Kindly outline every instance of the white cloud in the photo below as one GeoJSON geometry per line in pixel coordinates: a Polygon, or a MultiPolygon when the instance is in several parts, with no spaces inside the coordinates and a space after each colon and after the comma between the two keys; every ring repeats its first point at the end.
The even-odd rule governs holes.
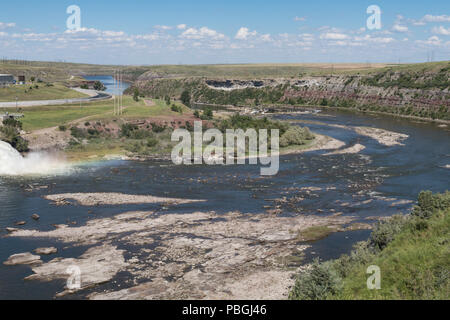
{"type": "Polygon", "coordinates": [[[446,15],[435,16],[428,14],[421,19],[421,21],[426,22],[450,22],[450,16],[446,15]]]}
{"type": "Polygon", "coordinates": [[[191,39],[201,39],[208,38],[217,40],[219,39],[223,39],[226,37],[222,34],[217,32],[217,31],[210,29],[207,27],[203,27],[199,29],[194,28],[190,28],[184,31],[181,35],[182,38],[191,39]]]}
{"type": "Polygon", "coordinates": [[[440,27],[434,27],[432,30],[433,33],[442,35],[449,36],[450,34],[450,28],[448,28],[448,29],[442,26],[438,26],[440,27]]]}
{"type": "Polygon", "coordinates": [[[265,42],[270,42],[274,40],[272,39],[270,34],[265,34],[261,36],[261,40],[265,42]]]}
{"type": "Polygon", "coordinates": [[[394,32],[403,33],[408,32],[409,30],[407,26],[398,24],[397,22],[392,28],[392,29],[394,32]]]}
{"type": "Polygon", "coordinates": [[[390,43],[395,41],[395,39],[391,37],[373,37],[370,35],[366,35],[362,37],[355,37],[354,40],[358,42],[368,42],[385,44],[390,43]]]}
{"type": "Polygon", "coordinates": [[[348,36],[348,35],[341,33],[331,32],[327,32],[329,33],[324,33],[320,35],[320,39],[331,40],[342,40],[350,38],[348,36]]]}
{"type": "Polygon", "coordinates": [[[12,28],[16,26],[16,23],[8,23],[0,22],[0,29],[12,28]]]}
{"type": "Polygon", "coordinates": [[[178,26],[177,24],[177,29],[182,30],[186,29],[187,27],[187,25],[185,24],[179,24],[178,26]]]}
{"type": "Polygon", "coordinates": [[[437,46],[441,45],[442,41],[438,36],[433,36],[425,40],[417,40],[416,43],[428,45],[432,45],[437,46]]]}
{"type": "Polygon", "coordinates": [[[248,37],[252,36],[256,36],[257,34],[257,32],[255,31],[249,31],[249,29],[245,27],[241,27],[238,31],[235,37],[235,39],[242,40],[247,40],[248,37]]]}
{"type": "Polygon", "coordinates": [[[302,21],[300,22],[306,21],[306,17],[298,17],[297,15],[294,19],[294,21],[302,21]]]}
{"type": "Polygon", "coordinates": [[[154,28],[162,30],[170,30],[174,27],[163,25],[156,25],[154,28]]]}

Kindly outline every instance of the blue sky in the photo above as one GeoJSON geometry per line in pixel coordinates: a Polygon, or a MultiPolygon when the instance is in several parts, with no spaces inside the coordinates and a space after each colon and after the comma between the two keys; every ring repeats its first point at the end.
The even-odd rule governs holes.
{"type": "Polygon", "coordinates": [[[16,2],[2,1],[0,13],[0,57],[40,60],[60,60],[78,62],[116,64],[200,64],[204,63],[321,62],[419,62],[429,60],[450,60],[450,1],[439,0],[423,1],[326,1],[322,0],[306,1],[279,0],[275,1],[234,0],[220,1],[185,1],[177,0],[155,1],[133,0],[122,1],[48,0],[34,1],[22,0],[19,7],[16,2]],[[382,29],[369,31],[365,22],[369,16],[366,12],[368,5],[378,5],[381,10],[382,29]],[[67,31],[66,21],[69,16],[65,11],[69,5],[78,5],[81,10],[81,30],[67,31]]]}

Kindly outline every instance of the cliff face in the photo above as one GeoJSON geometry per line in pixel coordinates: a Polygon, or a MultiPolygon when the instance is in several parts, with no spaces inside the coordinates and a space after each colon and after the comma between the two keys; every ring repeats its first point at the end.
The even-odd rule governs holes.
{"type": "Polygon", "coordinates": [[[450,62],[435,70],[385,70],[365,75],[355,74],[349,75],[309,76],[293,79],[260,79],[250,80],[199,78],[185,78],[165,77],[145,74],[139,78],[134,85],[141,93],[155,97],[171,96],[178,98],[185,89],[190,92],[193,102],[232,105],[284,104],[297,105],[317,105],[337,107],[353,108],[438,119],[450,120],[450,62]]]}

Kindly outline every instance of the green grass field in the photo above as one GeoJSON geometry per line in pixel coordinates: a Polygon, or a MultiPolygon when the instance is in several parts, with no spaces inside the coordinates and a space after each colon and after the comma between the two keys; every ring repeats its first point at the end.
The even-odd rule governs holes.
{"type": "MultiPolygon", "coordinates": [[[[32,107],[23,109],[24,118],[21,119],[25,131],[30,131],[63,125],[70,123],[79,119],[88,120],[104,120],[117,118],[113,113],[114,109],[112,100],[106,101],[91,103],[80,106],[76,105],[50,106],[32,107]]],[[[141,98],[137,103],[130,96],[124,96],[124,105],[125,109],[121,118],[125,119],[180,115],[180,113],[173,112],[165,102],[161,100],[154,100],[155,106],[147,106],[141,98]]],[[[183,107],[183,113],[187,114],[191,113],[190,109],[182,105],[178,102],[172,102],[172,103],[183,107]]],[[[11,109],[0,109],[0,113],[11,111],[11,109]]]]}
{"type": "Polygon", "coordinates": [[[47,100],[67,99],[88,97],[84,94],[83,94],[59,84],[55,84],[52,86],[48,86],[44,83],[37,83],[32,85],[15,85],[3,88],[0,88],[0,102],[12,102],[16,101],[16,96],[19,102],[20,101],[47,100]],[[34,88],[36,84],[39,88],[34,88]]]}

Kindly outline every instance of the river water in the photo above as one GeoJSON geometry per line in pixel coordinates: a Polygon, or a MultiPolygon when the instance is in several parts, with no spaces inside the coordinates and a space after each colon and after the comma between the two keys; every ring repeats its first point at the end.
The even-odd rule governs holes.
{"type": "MultiPolygon", "coordinates": [[[[89,81],[100,81],[103,83],[106,88],[105,92],[112,94],[118,94],[120,91],[114,87],[114,79],[112,76],[108,75],[97,75],[95,76],[85,76],[84,78],[89,81]]],[[[122,82],[122,92],[126,90],[130,85],[130,84],[126,82],[122,82]]]]}
{"type": "MultiPolygon", "coordinates": [[[[367,222],[366,217],[385,216],[408,211],[414,203],[400,200],[414,201],[421,190],[444,191],[450,188],[450,170],[444,167],[450,163],[450,130],[432,124],[385,116],[370,116],[353,113],[328,111],[320,114],[278,115],[278,119],[309,121],[307,125],[312,131],[330,136],[343,141],[349,146],[359,142],[367,148],[358,154],[324,156],[325,151],[318,151],[295,155],[281,156],[279,174],[272,177],[260,177],[258,166],[247,165],[225,166],[175,166],[168,162],[158,161],[137,162],[129,161],[110,161],[86,164],[75,168],[65,175],[53,176],[12,178],[0,177],[0,228],[13,227],[17,221],[26,221],[25,229],[52,230],[54,224],[65,224],[75,222],[78,227],[90,219],[106,217],[128,211],[158,209],[157,205],[134,205],[85,207],[75,206],[58,207],[43,199],[44,195],[77,192],[117,192],[129,194],[148,194],[156,196],[195,199],[208,199],[205,203],[184,204],[170,209],[168,213],[176,212],[213,211],[224,213],[236,210],[245,213],[264,214],[268,199],[291,197],[290,188],[309,187],[319,187],[321,191],[299,203],[283,206],[283,215],[314,214],[328,215],[336,212],[359,217],[360,222],[367,222]],[[336,124],[347,126],[371,126],[409,135],[403,146],[387,147],[368,137],[359,135],[353,130],[335,127],[336,124]],[[41,216],[38,222],[30,218],[35,212],[41,216]]],[[[18,266],[8,267],[0,264],[0,299],[52,299],[56,293],[61,291],[62,283],[57,281],[48,283],[28,282],[22,279],[32,273],[29,266],[18,266]]],[[[355,242],[367,239],[370,231],[355,231],[334,234],[325,239],[315,242],[307,252],[307,261],[315,257],[325,259],[334,258],[349,251],[355,242]]],[[[66,247],[55,241],[45,240],[7,238],[2,230],[0,241],[0,262],[5,261],[10,255],[23,252],[31,252],[37,247],[56,246],[59,250],[57,257],[76,257],[85,252],[80,248],[66,247]]],[[[56,256],[42,257],[46,262],[56,256]]]]}

